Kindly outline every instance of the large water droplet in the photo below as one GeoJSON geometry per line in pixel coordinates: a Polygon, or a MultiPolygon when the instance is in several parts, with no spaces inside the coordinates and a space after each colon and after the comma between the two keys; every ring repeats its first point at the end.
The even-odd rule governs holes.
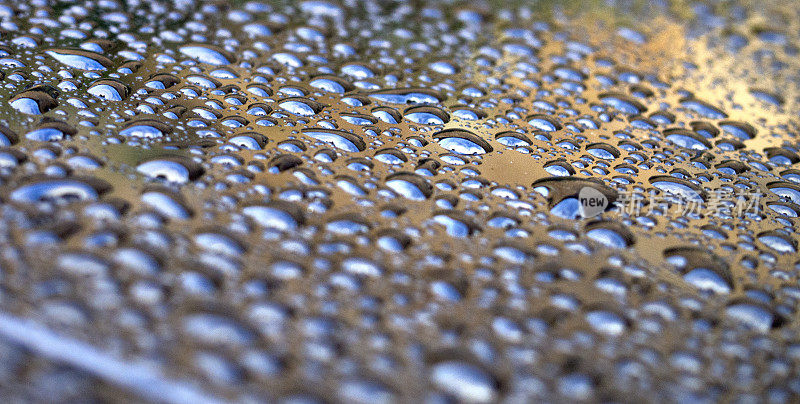
{"type": "Polygon", "coordinates": [[[436,133],[433,137],[436,139],[440,146],[446,149],[459,154],[468,155],[484,154],[493,151],[492,146],[479,136],[471,132],[461,129],[448,129],[436,133]]]}
{"type": "Polygon", "coordinates": [[[82,70],[91,71],[102,71],[112,66],[111,60],[100,54],[83,50],[59,49],[52,49],[44,52],[59,62],[70,67],[82,70]]]}
{"type": "Polygon", "coordinates": [[[194,44],[180,47],[179,50],[183,54],[204,63],[217,66],[230,64],[233,58],[223,50],[213,46],[204,44],[194,44]]]}
{"type": "Polygon", "coordinates": [[[432,383],[440,390],[452,396],[458,401],[468,403],[488,403],[496,400],[498,393],[498,383],[490,374],[471,364],[459,361],[443,361],[432,366],[430,375],[432,383]]]}
{"type": "Polygon", "coordinates": [[[307,128],[302,131],[303,134],[325,142],[333,144],[337,148],[350,152],[356,152],[363,151],[366,147],[365,141],[358,136],[348,132],[330,129],[316,128],[307,128]]]}

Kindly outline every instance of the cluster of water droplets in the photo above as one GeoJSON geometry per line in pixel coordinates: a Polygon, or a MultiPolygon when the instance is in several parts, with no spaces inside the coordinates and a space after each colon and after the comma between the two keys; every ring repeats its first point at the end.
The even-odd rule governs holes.
{"type": "MultiPolygon", "coordinates": [[[[97,2],[16,2],[0,5],[0,249],[0,287],[5,310],[128,361],[144,361],[173,377],[228,400],[291,399],[387,402],[406,400],[482,402],[545,399],[624,401],[635,395],[666,399],[723,399],[750,391],[760,399],[787,400],[800,394],[797,310],[800,297],[796,228],[800,207],[800,170],[793,93],[754,88],[734,94],[712,84],[726,76],[686,54],[677,74],[642,62],[661,50],[646,31],[587,32],[563,22],[544,22],[527,8],[502,11],[396,2],[370,2],[350,7],[318,0],[287,4],[178,1],[169,3],[102,0],[97,2]],[[612,201],[634,196],[644,203],[636,212],[612,206],[596,217],[582,218],[578,193],[589,186],[612,201]],[[744,197],[720,202],[719,213],[706,212],[720,190],[744,197]],[[702,206],[697,212],[679,211],[687,201],[702,206]],[[755,208],[737,214],[736,202],[755,208]]],[[[753,52],[800,41],[762,27],[751,39],[770,46],[729,48],[735,37],[708,42],[706,52],[746,59],[753,52]]],[[[23,354],[12,345],[0,345],[1,378],[22,367],[23,354]]],[[[715,11],[698,8],[696,30],[717,39],[715,11]]],[[[40,390],[52,388],[50,379],[31,384],[40,390]]],[[[114,386],[106,372],[91,374],[114,386]]]]}

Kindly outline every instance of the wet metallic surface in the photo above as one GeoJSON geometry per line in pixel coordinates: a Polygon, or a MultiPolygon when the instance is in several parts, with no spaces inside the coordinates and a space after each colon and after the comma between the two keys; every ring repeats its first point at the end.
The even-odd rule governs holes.
{"type": "Polygon", "coordinates": [[[644,2],[463,3],[314,1],[292,3],[97,1],[0,3],[0,394],[9,401],[307,401],[311,402],[744,401],[791,402],[800,399],[800,364],[797,218],[800,214],[798,16],[794,6],[779,2],[751,6],[737,2],[648,4],[644,2]],[[607,208],[588,213],[578,200],[586,196],[606,200],[607,208]]]}

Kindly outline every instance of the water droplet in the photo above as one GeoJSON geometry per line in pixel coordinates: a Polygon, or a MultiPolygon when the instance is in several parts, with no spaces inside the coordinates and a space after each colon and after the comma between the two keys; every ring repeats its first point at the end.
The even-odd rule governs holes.
{"type": "Polygon", "coordinates": [[[490,374],[473,365],[459,361],[443,361],[432,366],[430,375],[432,383],[439,389],[461,402],[476,403],[486,403],[491,402],[497,399],[498,391],[498,383],[490,374]]]}
{"type": "Polygon", "coordinates": [[[63,204],[80,201],[90,201],[97,200],[101,194],[109,190],[110,186],[98,180],[92,180],[92,184],[76,179],[30,179],[28,183],[13,190],[9,196],[12,201],[23,203],[54,203],[63,204]]]}
{"type": "Polygon", "coordinates": [[[424,178],[416,174],[400,172],[387,176],[385,184],[390,188],[407,199],[416,200],[424,200],[431,196],[433,188],[424,178]]]}
{"type": "Polygon", "coordinates": [[[227,52],[211,45],[201,44],[193,44],[180,47],[179,50],[183,54],[206,64],[218,66],[230,64],[233,57],[227,52]]]}
{"type": "Polygon", "coordinates": [[[168,182],[181,183],[186,183],[197,178],[202,174],[203,170],[199,165],[187,159],[179,157],[166,157],[143,162],[136,167],[137,171],[152,178],[162,179],[168,182]]]}
{"type": "Polygon", "coordinates": [[[324,142],[329,143],[340,149],[350,152],[357,152],[365,150],[366,146],[365,142],[358,136],[348,132],[330,129],[316,128],[308,128],[303,130],[303,134],[324,142]]]}
{"type": "Polygon", "coordinates": [[[438,132],[433,136],[442,147],[446,149],[459,154],[468,155],[484,154],[493,151],[492,146],[478,135],[468,131],[460,129],[449,129],[438,132]]]}
{"type": "Polygon", "coordinates": [[[88,71],[102,71],[107,69],[112,66],[111,60],[100,54],[93,52],[83,50],[65,49],[51,49],[44,52],[63,64],[76,69],[88,71]]]}

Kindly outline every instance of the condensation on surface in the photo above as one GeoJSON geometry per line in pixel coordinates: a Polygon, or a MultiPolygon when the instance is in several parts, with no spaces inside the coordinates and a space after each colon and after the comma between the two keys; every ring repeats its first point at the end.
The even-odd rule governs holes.
{"type": "Polygon", "coordinates": [[[94,1],[0,3],[0,381],[2,395],[19,400],[154,400],[153,385],[165,389],[164,401],[181,402],[200,395],[211,401],[407,402],[630,401],[634,397],[652,401],[796,401],[800,395],[800,362],[797,217],[800,213],[798,52],[800,25],[796,10],[779,2],[751,7],[734,2],[607,5],[603,2],[537,4],[311,1],[293,3],[94,1]],[[610,202],[639,197],[644,207],[634,212],[612,204],[600,215],[584,218],[577,195],[587,186],[610,202]],[[714,198],[724,192],[743,195],[739,201],[714,198]],[[681,201],[697,204],[697,211],[682,211],[681,201]]]}

